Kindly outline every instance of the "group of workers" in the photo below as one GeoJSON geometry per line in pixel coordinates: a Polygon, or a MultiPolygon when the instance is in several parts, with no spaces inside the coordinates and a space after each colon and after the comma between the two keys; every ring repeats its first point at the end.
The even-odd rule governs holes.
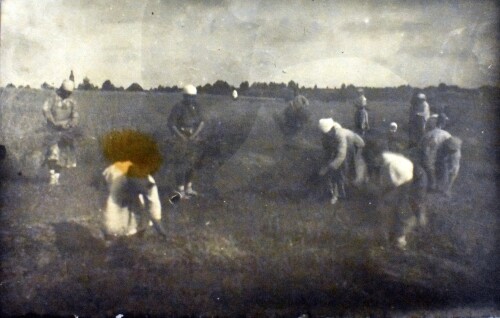
{"type": "MultiPolygon", "coordinates": [[[[426,222],[425,200],[427,191],[439,191],[447,196],[451,196],[451,188],[459,172],[462,141],[444,130],[448,118],[443,111],[435,115],[431,115],[425,94],[416,92],[412,99],[409,113],[408,132],[408,143],[404,142],[397,132],[398,124],[392,121],[387,128],[373,129],[370,125],[366,99],[363,89],[357,89],[358,96],[354,99],[355,113],[353,131],[344,127],[332,118],[320,118],[318,125],[322,133],[322,143],[324,151],[324,163],[318,173],[322,177],[330,195],[330,202],[333,206],[341,199],[347,198],[347,187],[352,186],[362,190],[376,189],[379,213],[389,214],[393,224],[392,235],[398,246],[402,248],[406,247],[406,236],[418,224],[424,226],[426,222]]],[[[289,103],[282,116],[282,131],[284,135],[297,134],[307,119],[308,112],[304,108],[309,104],[304,96],[296,94],[295,99],[289,103]]]]}
{"type": "MultiPolygon", "coordinates": [[[[330,194],[330,204],[336,204],[340,198],[347,198],[346,187],[352,185],[359,187],[372,183],[386,195],[398,193],[397,198],[410,197],[409,205],[412,211],[407,218],[398,217],[400,225],[395,239],[400,247],[406,246],[406,234],[414,227],[408,218],[417,218],[420,224],[425,224],[425,212],[422,189],[440,190],[449,195],[453,183],[458,173],[460,158],[461,141],[444,130],[444,119],[431,128],[427,125],[431,115],[425,95],[421,93],[412,98],[409,119],[409,150],[403,148],[397,135],[397,124],[393,121],[381,138],[370,125],[366,98],[360,89],[355,100],[354,131],[343,127],[332,118],[321,118],[318,124],[322,134],[322,143],[326,160],[318,173],[325,181],[330,194]]],[[[128,159],[113,163],[105,169],[104,176],[108,185],[109,195],[104,212],[105,232],[112,236],[129,235],[144,231],[151,222],[161,235],[167,235],[161,225],[161,204],[155,180],[148,171],[135,175],[130,171],[141,171],[139,164],[128,159]],[[135,209],[143,212],[136,213],[135,209]]],[[[193,85],[186,85],[183,89],[183,99],[172,108],[167,123],[171,136],[172,151],[176,154],[175,171],[176,192],[179,199],[188,199],[199,194],[193,187],[193,174],[201,156],[202,131],[206,126],[204,116],[196,99],[197,91],[193,85]]],[[[64,80],[60,88],[43,104],[43,113],[50,131],[46,161],[50,175],[50,185],[57,185],[62,168],[76,168],[75,139],[80,133],[78,126],[78,114],[75,101],[70,97],[75,87],[72,80],[64,80]]],[[[282,119],[277,122],[285,135],[294,137],[309,122],[309,100],[295,91],[295,96],[284,111],[282,119]]],[[[394,207],[402,206],[399,201],[394,207]]],[[[232,94],[234,100],[238,94],[232,94]]]]}

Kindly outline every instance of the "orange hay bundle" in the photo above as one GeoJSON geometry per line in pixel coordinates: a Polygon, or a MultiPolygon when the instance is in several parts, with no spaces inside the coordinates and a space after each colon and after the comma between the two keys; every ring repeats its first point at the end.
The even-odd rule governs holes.
{"type": "Polygon", "coordinates": [[[101,140],[103,153],[106,159],[112,163],[131,161],[132,165],[117,165],[127,167],[125,172],[128,176],[135,177],[145,177],[158,171],[161,166],[163,159],[161,155],[157,144],[151,136],[141,132],[133,130],[122,130],[118,131],[113,131],[105,135],[101,140]]]}

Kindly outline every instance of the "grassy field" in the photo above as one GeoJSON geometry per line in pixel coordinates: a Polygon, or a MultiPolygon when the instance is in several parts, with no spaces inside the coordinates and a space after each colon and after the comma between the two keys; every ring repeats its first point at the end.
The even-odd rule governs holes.
{"type": "MultiPolygon", "coordinates": [[[[499,315],[498,230],[497,150],[498,107],[495,100],[476,91],[468,93],[444,93],[433,96],[434,102],[448,105],[452,124],[448,130],[464,140],[462,168],[450,199],[432,193],[428,199],[430,225],[411,235],[409,250],[403,251],[378,244],[377,233],[384,228],[369,196],[359,193],[333,207],[329,205],[315,176],[321,157],[317,119],[330,115],[347,127],[351,126],[354,109],[347,103],[311,101],[312,122],[299,137],[286,147],[272,116],[286,108],[283,100],[246,98],[233,101],[227,96],[198,96],[207,116],[207,153],[194,181],[204,196],[172,206],[166,202],[173,186],[173,166],[169,149],[166,119],[171,108],[182,96],[178,94],[98,92],[76,92],[84,136],[78,143],[78,168],[63,172],[60,187],[49,188],[47,171],[41,167],[45,133],[41,107],[48,92],[24,89],[4,89],[1,93],[0,141],[8,148],[8,158],[2,169],[0,228],[2,248],[1,263],[0,304],[3,315],[20,315],[28,313],[91,316],[126,314],[221,316],[298,316],[307,312],[313,316],[425,315],[436,311],[441,316],[499,315]],[[106,243],[101,232],[101,212],[107,192],[100,173],[106,166],[98,141],[109,131],[123,128],[136,129],[154,136],[164,155],[164,164],[155,176],[164,204],[164,224],[170,233],[167,240],[162,239],[151,230],[142,238],[133,237],[106,243]]],[[[372,125],[379,127],[392,121],[400,122],[401,134],[406,135],[407,102],[369,103],[372,125]]]]}

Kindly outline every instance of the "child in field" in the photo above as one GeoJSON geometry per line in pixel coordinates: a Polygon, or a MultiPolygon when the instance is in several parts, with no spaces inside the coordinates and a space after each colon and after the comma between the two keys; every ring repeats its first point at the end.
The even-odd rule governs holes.
{"type": "Polygon", "coordinates": [[[400,137],[398,131],[397,133],[398,126],[396,122],[391,122],[387,133],[387,142],[388,150],[392,152],[400,152],[404,150],[404,145],[400,137]]]}

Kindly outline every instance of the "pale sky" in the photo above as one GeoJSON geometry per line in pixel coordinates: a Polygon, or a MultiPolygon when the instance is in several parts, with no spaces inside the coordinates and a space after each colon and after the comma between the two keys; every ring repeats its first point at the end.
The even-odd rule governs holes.
{"type": "Polygon", "coordinates": [[[39,87],[44,81],[57,85],[73,70],[78,84],[87,75],[93,84],[100,86],[108,78],[117,86],[127,87],[134,81],[146,88],[187,84],[203,85],[221,79],[237,87],[242,81],[285,82],[293,80],[304,86],[339,87],[342,83],[360,86],[396,86],[406,84],[421,87],[443,83],[468,87],[476,87],[487,84],[498,84],[499,25],[498,20],[500,6],[497,1],[291,1],[207,0],[192,1],[40,0],[1,0],[0,86],[10,83],[39,87]]]}

